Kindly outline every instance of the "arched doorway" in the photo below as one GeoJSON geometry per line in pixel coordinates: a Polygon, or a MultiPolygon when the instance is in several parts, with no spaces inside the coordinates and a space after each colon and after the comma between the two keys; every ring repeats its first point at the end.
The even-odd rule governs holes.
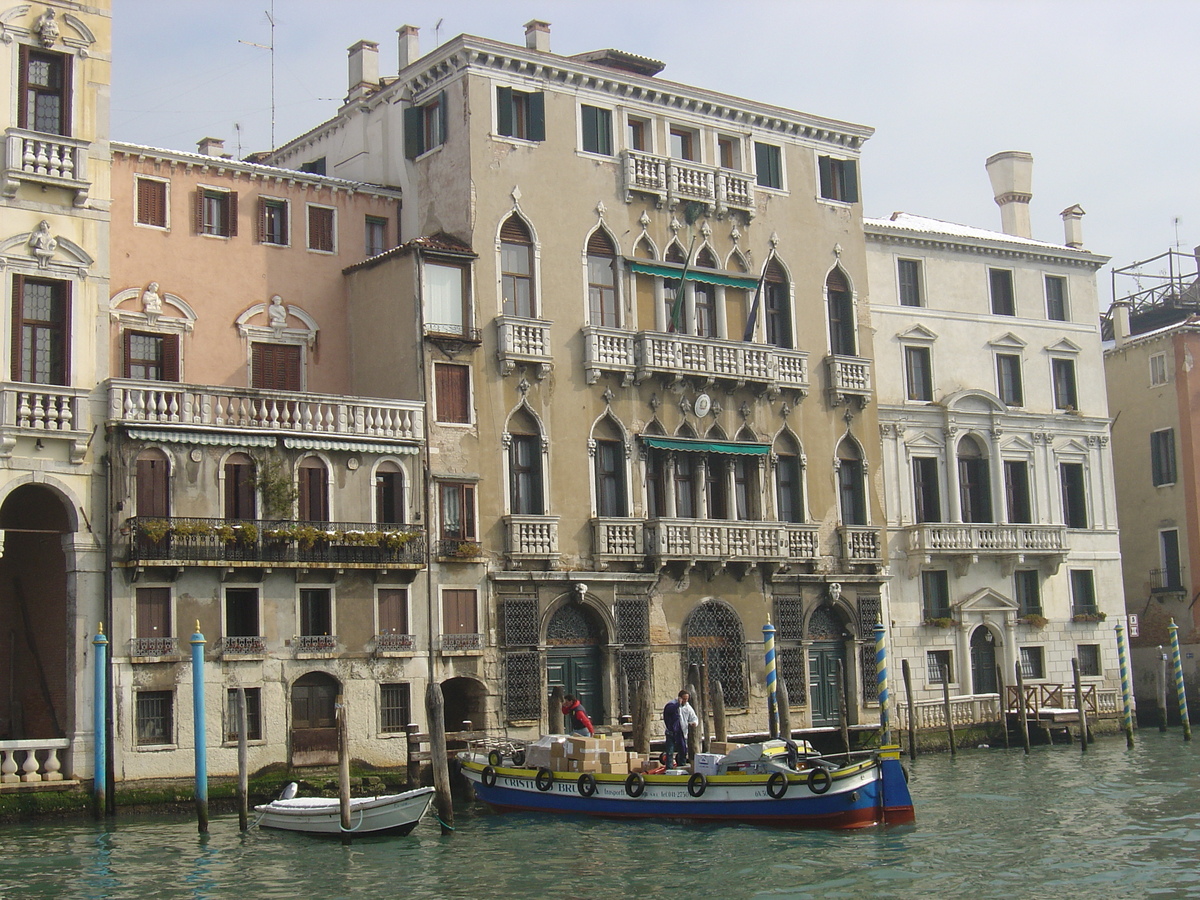
{"type": "Polygon", "coordinates": [[[320,672],[309,672],[295,681],[291,690],[291,766],[329,765],[336,764],[338,756],[338,735],[336,721],[336,700],[341,691],[340,682],[331,675],[320,672]]]}
{"type": "Polygon", "coordinates": [[[583,603],[570,602],[557,609],[547,625],[546,645],[547,683],[550,691],[560,686],[565,694],[572,694],[578,698],[595,724],[605,719],[601,647],[604,636],[604,628],[597,615],[583,603]]]}
{"type": "Polygon", "coordinates": [[[980,626],[972,633],[970,645],[972,688],[974,694],[996,693],[998,689],[996,673],[996,656],[994,636],[987,626],[980,626]]]}
{"type": "MultiPolygon", "coordinates": [[[[692,664],[706,666],[709,689],[716,680],[721,681],[725,704],[731,708],[748,707],[745,667],[745,646],[742,622],[736,611],[722,601],[706,600],[691,611],[685,624],[687,648],[686,662],[689,669],[692,664]]],[[[698,690],[702,690],[702,685],[693,685],[698,690]]]]}
{"type": "Polygon", "coordinates": [[[73,656],[70,647],[75,638],[67,616],[67,559],[63,536],[73,529],[61,497],[47,486],[30,484],[16,488],[0,507],[0,529],[3,533],[3,554],[0,558],[0,733],[2,739],[28,739],[67,736],[74,728],[68,662],[73,656]]]}
{"type": "Polygon", "coordinates": [[[839,710],[838,677],[839,661],[845,668],[845,646],[843,623],[833,608],[823,604],[815,610],[809,620],[807,636],[811,642],[808,649],[811,723],[815,727],[837,725],[840,720],[839,710]]]}
{"type": "Polygon", "coordinates": [[[475,679],[464,677],[454,677],[441,683],[444,703],[443,715],[446,732],[457,732],[463,729],[463,721],[471,721],[473,730],[483,730],[487,728],[486,715],[486,692],[483,685],[475,679]]]}

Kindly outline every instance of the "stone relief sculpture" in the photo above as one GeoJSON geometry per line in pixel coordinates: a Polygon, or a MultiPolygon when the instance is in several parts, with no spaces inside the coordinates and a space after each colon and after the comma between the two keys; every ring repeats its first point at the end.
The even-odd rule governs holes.
{"type": "Polygon", "coordinates": [[[43,47],[50,48],[57,42],[60,33],[54,8],[47,8],[34,25],[34,32],[38,34],[43,47]]]}
{"type": "Polygon", "coordinates": [[[141,295],[142,311],[149,316],[156,316],[162,313],[162,301],[159,291],[159,283],[155,281],[150,283],[141,295]]]}
{"type": "Polygon", "coordinates": [[[47,220],[42,220],[35,231],[31,233],[28,242],[31,252],[37,262],[38,268],[47,269],[51,260],[58,246],[58,241],[50,234],[50,226],[47,220]]]}
{"type": "Polygon", "coordinates": [[[288,314],[287,306],[284,304],[280,295],[274,295],[271,299],[270,304],[267,309],[267,315],[270,327],[274,329],[283,329],[286,325],[288,314]]]}

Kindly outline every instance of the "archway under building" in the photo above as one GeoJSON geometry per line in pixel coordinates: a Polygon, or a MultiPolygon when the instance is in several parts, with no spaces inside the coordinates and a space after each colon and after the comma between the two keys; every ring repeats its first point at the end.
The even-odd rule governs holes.
{"type": "Polygon", "coordinates": [[[486,689],[480,681],[469,677],[453,677],[441,683],[444,705],[443,717],[445,730],[450,733],[462,730],[464,721],[470,721],[473,730],[485,730],[487,726],[486,715],[486,689]]]}
{"type": "Polygon", "coordinates": [[[341,683],[331,675],[321,672],[309,672],[297,679],[291,686],[291,765],[295,767],[332,765],[338,762],[338,732],[336,718],[336,700],[341,691],[341,683]]]}

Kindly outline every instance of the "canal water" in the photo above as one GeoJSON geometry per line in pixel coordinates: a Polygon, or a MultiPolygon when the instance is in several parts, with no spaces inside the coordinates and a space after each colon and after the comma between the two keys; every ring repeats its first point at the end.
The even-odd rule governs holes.
{"type": "Polygon", "coordinates": [[[909,766],[918,824],[901,829],[846,832],[786,832],[742,826],[695,826],[494,814],[481,807],[459,807],[455,834],[444,837],[431,819],[406,838],[359,838],[350,844],[258,829],[241,836],[235,816],[214,816],[208,836],[197,835],[194,819],[122,816],[107,826],[86,822],[0,826],[0,899],[108,900],[112,898],[260,898],[369,900],[373,898],[627,898],[631,897],[758,898],[1107,898],[1200,896],[1200,741],[1185,744],[1178,729],[1166,734],[1141,730],[1134,750],[1127,750],[1123,738],[1101,737],[1084,755],[1077,746],[1040,747],[1027,758],[1021,750],[977,749],[921,756],[909,766]]]}

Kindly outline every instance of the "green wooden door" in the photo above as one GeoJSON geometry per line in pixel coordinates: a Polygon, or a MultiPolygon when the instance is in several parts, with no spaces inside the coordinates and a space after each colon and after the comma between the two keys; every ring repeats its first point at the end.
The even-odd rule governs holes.
{"type": "Polygon", "coordinates": [[[598,647],[592,646],[577,647],[559,647],[547,651],[547,677],[548,689],[552,692],[555,687],[561,687],[564,694],[572,694],[578,698],[594,724],[603,721],[600,656],[598,647]]]}
{"type": "Polygon", "coordinates": [[[809,648],[809,676],[812,725],[817,727],[835,725],[839,724],[839,700],[837,686],[838,661],[843,659],[844,649],[842,643],[831,641],[822,641],[811,644],[809,648]]]}

